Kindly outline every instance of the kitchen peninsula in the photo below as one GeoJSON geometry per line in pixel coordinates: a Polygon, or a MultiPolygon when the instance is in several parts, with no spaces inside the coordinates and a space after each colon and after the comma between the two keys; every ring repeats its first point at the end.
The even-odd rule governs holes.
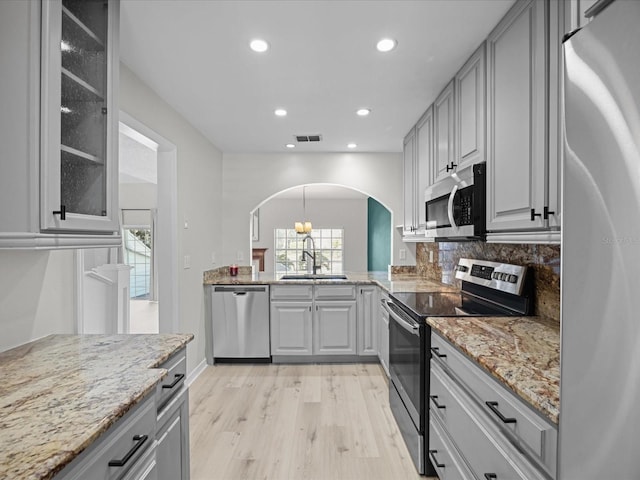
{"type": "MultiPolygon", "coordinates": [[[[141,433],[127,431],[127,422],[140,418],[148,430],[132,460],[121,471],[127,469],[140,458],[155,455],[156,413],[161,416],[157,399],[162,399],[160,382],[169,374],[164,367],[180,353],[184,354],[185,347],[194,337],[190,334],[161,334],[157,335],[52,335],[0,353],[0,368],[4,374],[0,392],[0,478],[20,478],[43,479],[76,477],[79,463],[84,467],[88,460],[103,453],[103,449],[95,446],[111,439],[110,433],[141,433]]],[[[130,438],[123,438],[121,442],[124,452],[131,451],[130,438]]],[[[95,470],[85,468],[82,472],[88,479],[95,470]]],[[[124,457],[120,451],[115,451],[113,459],[124,457]]]]}
{"type": "MultiPolygon", "coordinates": [[[[505,318],[498,317],[474,317],[469,320],[458,318],[433,318],[428,322],[433,330],[439,333],[458,350],[463,353],[487,373],[511,391],[550,422],[557,426],[559,411],[559,381],[560,337],[559,322],[539,316],[505,318]]],[[[251,274],[251,267],[241,267],[237,276],[228,276],[228,267],[204,272],[203,281],[205,288],[211,285],[257,284],[272,285],[335,285],[354,284],[358,286],[377,286],[382,294],[398,292],[457,292],[458,288],[413,273],[347,272],[347,280],[281,280],[282,274],[265,272],[251,274]]]]}

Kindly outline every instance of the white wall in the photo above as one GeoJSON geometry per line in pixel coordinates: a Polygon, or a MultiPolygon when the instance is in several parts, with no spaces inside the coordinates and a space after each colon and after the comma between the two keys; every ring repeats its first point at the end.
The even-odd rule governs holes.
{"type": "Polygon", "coordinates": [[[0,328],[2,332],[0,336],[0,352],[52,333],[75,333],[74,300],[74,252],[69,250],[57,251],[0,251],[0,328]]]}
{"type": "MultiPolygon", "coordinates": [[[[330,153],[326,154],[310,153],[301,154],[283,153],[279,154],[224,154],[223,171],[223,197],[224,207],[222,229],[224,233],[222,254],[219,258],[222,265],[234,263],[251,265],[250,212],[271,197],[284,190],[300,185],[318,183],[333,184],[352,188],[374,198],[390,210],[392,214],[392,226],[401,223],[403,190],[402,179],[402,153],[330,153]]],[[[401,232],[394,228],[392,236],[393,250],[392,261],[394,265],[415,265],[415,245],[402,243],[401,232]],[[402,248],[407,254],[405,260],[400,260],[399,253],[402,248]]]]}
{"type": "MultiPolygon", "coordinates": [[[[343,267],[345,272],[360,272],[367,271],[367,196],[360,199],[306,199],[306,219],[311,221],[314,229],[325,228],[344,228],[344,263],[343,267]]],[[[293,228],[294,222],[302,220],[302,206],[301,199],[272,199],[260,207],[260,234],[259,241],[253,242],[253,247],[269,248],[265,253],[265,272],[274,272],[274,228],[293,228]]]]}
{"type": "MultiPolygon", "coordinates": [[[[204,302],[204,291],[202,283],[202,273],[212,267],[211,254],[215,251],[221,251],[222,245],[221,223],[222,201],[221,189],[222,175],[222,153],[144,83],[125,65],[121,65],[120,82],[120,109],[172,143],[177,146],[178,234],[178,249],[179,328],[181,332],[196,334],[188,349],[188,371],[192,371],[205,357],[204,302]],[[183,260],[186,255],[190,256],[191,269],[183,269],[183,260]],[[186,221],[189,229],[183,228],[186,221]]],[[[162,196],[163,192],[159,190],[158,195],[162,196]]]]}

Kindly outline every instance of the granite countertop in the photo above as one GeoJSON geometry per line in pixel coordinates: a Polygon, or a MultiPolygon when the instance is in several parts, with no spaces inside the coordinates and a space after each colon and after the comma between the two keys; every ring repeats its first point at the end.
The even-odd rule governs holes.
{"type": "Polygon", "coordinates": [[[559,412],[560,348],[560,329],[558,323],[538,317],[433,317],[428,319],[429,325],[472,359],[495,378],[555,424],[557,425],[559,412]]]}
{"type": "Polygon", "coordinates": [[[23,479],[51,479],[137,403],[149,394],[168,372],[157,367],[193,339],[193,334],[160,334],[156,335],[53,335],[0,353],[0,370],[2,374],[0,385],[0,478],[23,479]]]}
{"type": "Polygon", "coordinates": [[[220,285],[271,284],[280,284],[284,285],[297,284],[340,284],[349,283],[378,285],[390,293],[397,292],[424,292],[459,291],[456,287],[427,279],[415,274],[390,274],[383,272],[346,272],[347,280],[324,279],[314,280],[281,280],[283,273],[264,273],[266,272],[240,274],[234,277],[218,274],[214,271],[203,272],[203,285],[220,285]]]}

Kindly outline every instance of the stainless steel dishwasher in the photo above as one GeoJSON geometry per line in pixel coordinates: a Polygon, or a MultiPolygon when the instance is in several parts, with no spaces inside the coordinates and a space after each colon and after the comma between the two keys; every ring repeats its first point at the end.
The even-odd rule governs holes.
{"type": "Polygon", "coordinates": [[[269,289],[268,285],[220,285],[211,287],[211,327],[209,331],[210,338],[209,363],[228,361],[241,361],[246,358],[252,361],[270,361],[269,289]]]}

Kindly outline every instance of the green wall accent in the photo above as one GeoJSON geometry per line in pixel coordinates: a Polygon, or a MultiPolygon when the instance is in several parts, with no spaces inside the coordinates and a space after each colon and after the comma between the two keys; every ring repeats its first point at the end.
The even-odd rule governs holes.
{"type": "Polygon", "coordinates": [[[382,271],[387,272],[389,264],[391,264],[390,256],[391,234],[391,212],[374,199],[369,196],[368,201],[368,254],[367,262],[369,271],[382,271]]]}

